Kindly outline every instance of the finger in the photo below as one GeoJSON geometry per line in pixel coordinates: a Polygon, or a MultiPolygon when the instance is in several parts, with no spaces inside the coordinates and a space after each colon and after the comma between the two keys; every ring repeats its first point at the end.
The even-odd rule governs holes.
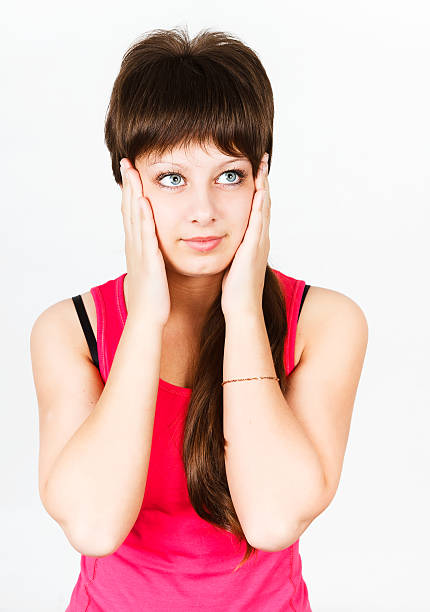
{"type": "Polygon", "coordinates": [[[261,161],[259,167],[255,181],[255,183],[256,189],[260,189],[264,188],[264,178],[263,169],[264,165],[263,161],[261,161]]]}
{"type": "Polygon", "coordinates": [[[260,211],[264,212],[264,208],[266,192],[265,173],[267,164],[263,161],[260,164],[258,179],[259,183],[259,190],[263,192],[260,199],[260,205],[259,207],[260,211]]]}
{"type": "Polygon", "coordinates": [[[264,223],[264,212],[266,192],[265,188],[264,175],[265,165],[263,159],[260,163],[259,169],[255,180],[256,190],[254,194],[254,198],[252,208],[250,224],[250,236],[249,241],[255,249],[261,248],[264,223]]]}
{"type": "Polygon", "coordinates": [[[142,226],[144,221],[143,216],[143,212],[141,200],[142,196],[142,187],[139,173],[133,167],[129,167],[126,172],[130,186],[131,198],[131,213],[130,217],[131,223],[131,230],[133,242],[140,255],[142,254],[142,226]]]}
{"type": "MultiPolygon", "coordinates": [[[[256,176],[255,183],[256,190],[254,194],[251,211],[251,217],[258,217],[258,213],[261,209],[263,203],[262,198],[262,192],[265,188],[264,181],[264,175],[263,173],[264,169],[264,165],[262,160],[261,162],[256,176]]],[[[255,219],[253,222],[255,223],[255,219]]]]}
{"type": "Polygon", "coordinates": [[[152,207],[149,200],[144,195],[144,189],[140,174],[136,168],[135,169],[129,161],[127,168],[128,172],[128,182],[130,187],[131,197],[131,217],[133,237],[134,241],[138,238],[142,256],[144,241],[153,248],[158,246],[158,240],[156,232],[155,223],[152,207]]]}
{"type": "Polygon", "coordinates": [[[257,248],[260,240],[262,223],[262,213],[261,208],[265,190],[259,189],[254,194],[252,204],[250,217],[243,241],[252,248],[257,248]]]}
{"type": "Polygon", "coordinates": [[[270,197],[269,190],[268,179],[267,175],[268,169],[267,163],[265,163],[263,172],[264,194],[262,205],[262,226],[260,240],[260,247],[264,248],[264,247],[269,240],[268,231],[269,233],[270,215],[270,197]]]}
{"type": "Polygon", "coordinates": [[[122,166],[120,169],[121,173],[123,186],[122,191],[122,203],[121,208],[123,216],[124,227],[126,236],[126,240],[131,246],[132,234],[131,222],[130,197],[130,185],[128,179],[125,172],[126,168],[122,166]]]}

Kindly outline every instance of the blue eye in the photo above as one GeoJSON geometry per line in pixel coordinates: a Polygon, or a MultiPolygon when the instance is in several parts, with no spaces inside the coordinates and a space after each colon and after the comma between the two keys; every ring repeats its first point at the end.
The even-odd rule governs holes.
{"type": "MultiPolygon", "coordinates": [[[[237,168],[233,168],[223,172],[220,176],[225,175],[237,175],[240,180],[234,182],[220,183],[226,186],[234,186],[238,185],[243,182],[247,175],[245,171],[237,168]]],[[[169,177],[169,181],[171,177],[184,177],[179,173],[176,172],[172,171],[160,174],[156,177],[156,181],[160,181],[165,178],[169,177]]],[[[179,184],[177,178],[174,178],[175,182],[175,186],[169,185],[164,185],[160,183],[163,188],[170,189],[175,189],[179,186],[180,187],[184,185],[179,184]]]]}
{"type": "MultiPolygon", "coordinates": [[[[157,178],[158,181],[160,181],[164,178],[169,177],[176,177],[175,179],[176,181],[176,186],[178,186],[177,177],[180,177],[183,176],[177,173],[165,173],[160,175],[157,178]]],[[[171,186],[162,184],[162,186],[167,188],[169,189],[176,188],[171,186]]],[[[178,185],[181,186],[183,185],[178,185]]]]}

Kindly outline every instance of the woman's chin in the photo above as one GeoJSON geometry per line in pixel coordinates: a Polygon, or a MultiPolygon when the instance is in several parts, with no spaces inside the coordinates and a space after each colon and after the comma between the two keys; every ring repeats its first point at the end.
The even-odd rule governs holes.
{"type": "Polygon", "coordinates": [[[165,258],[166,272],[168,271],[173,273],[191,277],[205,276],[211,276],[223,273],[230,264],[232,260],[224,257],[201,257],[203,258],[195,257],[177,258],[174,262],[165,258]]]}

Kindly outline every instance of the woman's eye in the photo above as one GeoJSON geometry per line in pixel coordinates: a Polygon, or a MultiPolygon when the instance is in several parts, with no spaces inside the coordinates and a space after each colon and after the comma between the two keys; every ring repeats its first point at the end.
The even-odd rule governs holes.
{"type": "Polygon", "coordinates": [[[222,173],[221,177],[222,176],[225,174],[228,178],[228,182],[223,184],[237,184],[241,182],[239,179],[239,181],[235,181],[235,176],[240,176],[238,172],[238,171],[233,170],[229,170],[222,173]]]}
{"type": "Polygon", "coordinates": [[[173,188],[179,184],[179,186],[181,186],[178,181],[178,179],[182,178],[180,174],[174,173],[169,173],[171,174],[166,174],[160,178],[160,183],[162,181],[161,180],[168,179],[169,181],[173,178],[172,182],[169,184],[165,184],[161,183],[162,185],[163,186],[169,188],[173,188]]]}
{"type": "MultiPolygon", "coordinates": [[[[180,182],[183,177],[178,173],[165,173],[156,178],[160,183],[162,187],[169,189],[175,189],[176,187],[183,186],[183,183],[180,182]],[[163,179],[167,181],[167,183],[162,183],[163,179]]],[[[246,176],[245,172],[241,170],[228,170],[224,172],[219,176],[221,177],[226,174],[227,182],[220,184],[227,185],[237,185],[241,183],[246,176]],[[240,180],[236,180],[238,176],[240,180]]]]}

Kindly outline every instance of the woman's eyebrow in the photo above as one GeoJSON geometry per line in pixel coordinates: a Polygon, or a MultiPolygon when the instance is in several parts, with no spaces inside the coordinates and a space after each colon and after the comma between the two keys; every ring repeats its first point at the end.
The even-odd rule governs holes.
{"type": "MultiPolygon", "coordinates": [[[[167,160],[157,160],[150,164],[149,165],[151,166],[159,164],[168,164],[177,166],[181,168],[186,168],[190,167],[186,164],[181,164],[173,161],[167,160]]],[[[247,158],[245,156],[241,156],[241,157],[232,158],[222,162],[215,167],[219,168],[235,161],[242,161],[247,158]]]]}

